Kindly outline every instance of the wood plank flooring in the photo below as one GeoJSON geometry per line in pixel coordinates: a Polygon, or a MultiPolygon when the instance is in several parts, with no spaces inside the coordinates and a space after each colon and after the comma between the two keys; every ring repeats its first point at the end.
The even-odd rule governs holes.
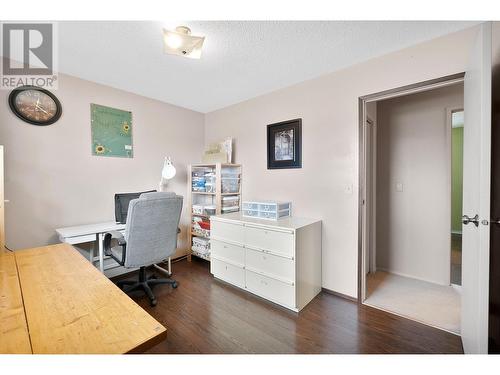
{"type": "Polygon", "coordinates": [[[158,301],[157,307],[150,307],[146,297],[140,294],[131,296],[157,320],[167,327],[167,339],[151,349],[148,353],[188,353],[192,354],[211,353],[396,353],[463,353],[460,337],[366,306],[323,292],[298,314],[292,312],[217,280],[210,274],[208,262],[193,258],[191,263],[183,260],[173,264],[174,279],[180,284],[177,290],[165,285],[157,286],[154,291],[158,301]]]}

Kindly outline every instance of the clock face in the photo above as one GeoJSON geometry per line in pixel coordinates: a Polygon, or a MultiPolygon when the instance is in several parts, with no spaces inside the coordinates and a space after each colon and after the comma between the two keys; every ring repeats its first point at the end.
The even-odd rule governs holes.
{"type": "Polygon", "coordinates": [[[61,114],[61,106],[58,100],[53,94],[46,90],[36,87],[23,87],[13,90],[9,98],[9,103],[11,108],[18,117],[27,122],[36,125],[48,125],[57,121],[61,114]]]}

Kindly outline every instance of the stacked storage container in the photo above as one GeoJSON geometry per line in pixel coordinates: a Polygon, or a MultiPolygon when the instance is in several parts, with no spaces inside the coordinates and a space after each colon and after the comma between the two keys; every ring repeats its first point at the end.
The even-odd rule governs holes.
{"type": "Polygon", "coordinates": [[[242,168],[240,164],[222,163],[217,163],[213,164],[194,164],[189,166],[188,175],[188,189],[192,190],[189,196],[188,204],[191,209],[191,229],[188,234],[192,251],[191,254],[206,260],[210,260],[207,244],[211,234],[210,225],[210,220],[211,216],[240,211],[241,203],[241,186],[242,168]]]}
{"type": "Polygon", "coordinates": [[[209,257],[210,253],[210,241],[208,238],[200,237],[193,237],[192,240],[192,251],[203,257],[209,257]]]}
{"type": "Polygon", "coordinates": [[[239,193],[240,189],[240,175],[237,170],[226,170],[221,174],[222,186],[222,193],[225,194],[235,193],[239,193]]]}
{"type": "Polygon", "coordinates": [[[265,201],[247,201],[243,203],[243,216],[248,217],[264,219],[273,220],[277,220],[281,218],[291,216],[291,202],[265,201]]]}
{"type": "Polygon", "coordinates": [[[222,207],[221,209],[223,214],[226,213],[236,212],[239,211],[239,195],[236,195],[232,196],[226,196],[222,197],[222,207]]]}

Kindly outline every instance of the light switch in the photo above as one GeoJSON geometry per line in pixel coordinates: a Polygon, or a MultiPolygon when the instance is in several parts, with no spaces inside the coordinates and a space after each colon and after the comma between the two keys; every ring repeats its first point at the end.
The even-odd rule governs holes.
{"type": "Polygon", "coordinates": [[[396,184],[396,192],[403,192],[403,184],[399,182],[397,183],[396,184]]]}
{"type": "Polygon", "coordinates": [[[351,184],[347,184],[345,187],[345,194],[353,194],[353,185],[351,184]]]}

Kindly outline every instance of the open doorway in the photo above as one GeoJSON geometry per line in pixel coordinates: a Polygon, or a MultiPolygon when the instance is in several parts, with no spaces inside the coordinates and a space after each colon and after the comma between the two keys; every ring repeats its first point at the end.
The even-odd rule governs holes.
{"type": "Polygon", "coordinates": [[[452,109],[448,118],[448,125],[451,126],[451,246],[450,269],[450,282],[452,285],[461,286],[462,278],[462,219],[463,211],[462,207],[463,199],[463,148],[464,126],[464,113],[463,109],[452,109]]]}
{"type": "Polygon", "coordinates": [[[462,194],[460,166],[463,159],[463,114],[464,86],[461,77],[449,77],[425,86],[408,88],[390,93],[383,93],[363,98],[361,109],[363,124],[361,130],[362,147],[360,172],[361,190],[361,227],[360,302],[384,310],[457,334],[460,334],[460,311],[461,307],[460,290],[450,284],[461,285],[461,205],[455,204],[462,194]],[[453,119],[457,125],[462,114],[461,126],[452,127],[453,119]],[[458,135],[461,131],[462,143],[458,135]]]}

